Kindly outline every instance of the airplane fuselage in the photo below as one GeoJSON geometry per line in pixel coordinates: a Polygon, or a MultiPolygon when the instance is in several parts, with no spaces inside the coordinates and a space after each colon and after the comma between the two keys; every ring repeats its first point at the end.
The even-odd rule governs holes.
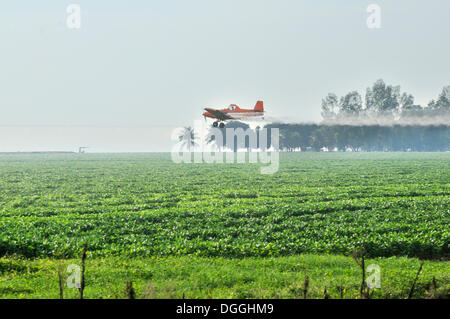
{"type": "MultiPolygon", "coordinates": [[[[235,120],[252,117],[259,117],[264,116],[264,112],[255,111],[251,110],[245,110],[241,109],[241,110],[233,112],[225,112],[228,110],[218,110],[224,113],[228,116],[231,118],[229,120],[233,119],[235,120]]],[[[207,111],[210,110],[215,110],[213,109],[205,108],[206,112],[203,113],[203,116],[215,119],[219,119],[216,116],[209,112],[207,111]]]]}
{"type": "Polygon", "coordinates": [[[236,120],[249,118],[262,117],[264,116],[264,110],[263,101],[258,101],[253,109],[244,109],[232,103],[228,108],[223,109],[205,108],[205,112],[203,114],[204,117],[215,119],[219,122],[223,122],[229,120],[236,120]]]}

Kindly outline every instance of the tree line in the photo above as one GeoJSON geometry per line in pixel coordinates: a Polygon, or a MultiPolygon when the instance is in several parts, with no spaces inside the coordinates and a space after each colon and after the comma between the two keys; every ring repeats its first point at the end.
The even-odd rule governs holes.
{"type": "Polygon", "coordinates": [[[275,127],[279,128],[280,136],[280,149],[286,151],[293,151],[297,150],[306,151],[388,151],[450,151],[450,125],[394,125],[390,126],[372,125],[351,125],[305,124],[290,124],[274,123],[266,126],[268,129],[275,127]]]}
{"type": "MultiPolygon", "coordinates": [[[[345,125],[337,124],[331,125],[322,123],[318,124],[301,123],[297,124],[272,123],[265,126],[268,131],[267,149],[271,146],[271,139],[270,129],[279,128],[279,148],[283,151],[401,151],[414,151],[418,152],[435,151],[450,151],[450,125],[392,125],[388,126],[378,125],[345,125]]],[[[226,128],[240,128],[252,131],[247,124],[235,121],[229,123],[221,130],[224,138],[223,145],[226,145],[226,128]]],[[[249,149],[249,138],[246,136],[245,147],[249,149]]],[[[252,133],[259,137],[258,126],[252,133]]],[[[237,145],[235,140],[233,151],[237,151],[237,145]]],[[[257,147],[263,147],[257,138],[257,147]]],[[[215,143],[211,139],[206,142],[215,143]]]]}

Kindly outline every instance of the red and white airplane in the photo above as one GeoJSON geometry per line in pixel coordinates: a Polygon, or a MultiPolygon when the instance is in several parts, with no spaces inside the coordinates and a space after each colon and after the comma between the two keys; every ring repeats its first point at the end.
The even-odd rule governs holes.
{"type": "Polygon", "coordinates": [[[214,127],[220,126],[218,127],[222,128],[226,125],[222,122],[229,120],[239,120],[252,118],[257,117],[264,117],[264,110],[263,101],[258,101],[253,109],[243,109],[238,106],[232,103],[228,108],[222,109],[205,108],[203,115],[206,120],[206,117],[216,119],[216,120],[213,124],[214,127]]]}

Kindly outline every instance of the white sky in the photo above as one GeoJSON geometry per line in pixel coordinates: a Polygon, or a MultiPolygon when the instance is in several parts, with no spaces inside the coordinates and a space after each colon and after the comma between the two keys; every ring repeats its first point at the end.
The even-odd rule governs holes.
{"type": "Polygon", "coordinates": [[[173,144],[170,140],[171,130],[178,126],[192,126],[194,120],[200,119],[204,107],[221,107],[232,103],[251,108],[257,99],[263,99],[269,117],[302,121],[320,121],[320,99],[331,91],[341,96],[352,89],[362,92],[377,79],[382,78],[389,84],[397,84],[416,97],[416,102],[424,104],[439,94],[443,86],[450,84],[450,18],[450,1],[397,0],[393,1],[335,0],[308,1],[214,0],[164,1],[58,0],[36,1],[14,0],[0,3],[0,151],[75,150],[80,146],[89,146],[91,152],[114,151],[169,151],[173,144]],[[69,30],[66,26],[66,6],[77,2],[81,7],[81,30],[69,30]],[[368,29],[366,8],[371,2],[381,6],[381,29],[368,29]]]}

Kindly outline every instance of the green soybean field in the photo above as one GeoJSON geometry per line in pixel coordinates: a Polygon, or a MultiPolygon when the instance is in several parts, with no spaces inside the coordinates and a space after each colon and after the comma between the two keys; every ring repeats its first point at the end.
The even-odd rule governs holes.
{"type": "MultiPolygon", "coordinates": [[[[138,297],[149,298],[216,298],[300,298],[305,275],[311,281],[309,298],[322,298],[325,286],[331,298],[354,298],[358,296],[360,270],[351,255],[361,249],[367,261],[379,265],[382,273],[381,287],[372,291],[372,298],[401,298],[407,295],[420,263],[425,262],[413,296],[419,298],[441,294],[447,297],[450,285],[450,153],[280,153],[279,171],[271,175],[260,174],[261,163],[173,163],[169,153],[0,155],[0,298],[58,298],[58,272],[69,264],[78,263],[83,246],[87,246],[85,298],[123,298],[126,282],[133,281],[138,297]]],[[[77,290],[64,287],[66,298],[77,297],[77,290]]]]}

